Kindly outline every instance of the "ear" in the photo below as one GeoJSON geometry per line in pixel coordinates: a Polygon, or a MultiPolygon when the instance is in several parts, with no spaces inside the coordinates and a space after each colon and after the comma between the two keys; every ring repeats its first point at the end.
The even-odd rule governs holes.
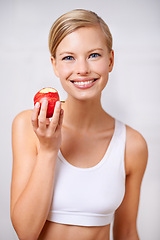
{"type": "Polygon", "coordinates": [[[114,52],[112,49],[111,52],[109,54],[109,61],[110,59],[109,64],[109,72],[111,72],[113,68],[114,62],[114,52]]]}
{"type": "Polygon", "coordinates": [[[56,64],[56,60],[52,55],[51,57],[51,61],[55,75],[58,77],[59,77],[59,74],[57,70],[56,64]]]}

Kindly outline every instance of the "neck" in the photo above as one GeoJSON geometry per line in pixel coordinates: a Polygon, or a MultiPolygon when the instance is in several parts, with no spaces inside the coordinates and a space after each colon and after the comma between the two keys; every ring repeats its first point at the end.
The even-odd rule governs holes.
{"type": "Polygon", "coordinates": [[[64,105],[64,112],[65,110],[64,117],[64,125],[75,129],[82,130],[87,131],[85,130],[93,129],[97,126],[98,126],[102,118],[106,114],[102,108],[100,100],[100,98],[98,99],[94,99],[83,101],[82,101],[75,99],[67,98],[67,99],[64,105]]]}

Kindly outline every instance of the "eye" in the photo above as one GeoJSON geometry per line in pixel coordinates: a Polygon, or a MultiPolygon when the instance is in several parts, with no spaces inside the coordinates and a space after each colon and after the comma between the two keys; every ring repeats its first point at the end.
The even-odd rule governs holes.
{"type": "Polygon", "coordinates": [[[71,60],[75,59],[71,56],[67,56],[63,58],[61,59],[63,60],[71,60]]]}
{"type": "Polygon", "coordinates": [[[95,58],[101,56],[99,53],[94,53],[90,54],[89,58],[95,58]]]}

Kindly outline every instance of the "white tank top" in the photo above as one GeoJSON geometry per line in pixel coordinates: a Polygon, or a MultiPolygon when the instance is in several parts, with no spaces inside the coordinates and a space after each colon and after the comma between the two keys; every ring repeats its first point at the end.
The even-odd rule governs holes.
{"type": "Polygon", "coordinates": [[[61,151],[59,151],[56,164],[55,179],[53,198],[49,214],[47,220],[63,224],[86,226],[101,226],[110,224],[113,219],[115,210],[119,207],[123,199],[125,191],[125,167],[124,158],[126,135],[126,129],[124,124],[117,120],[115,120],[115,130],[106,152],[104,156],[98,164],[89,168],[79,168],[72,165],[63,157],[61,151]]]}

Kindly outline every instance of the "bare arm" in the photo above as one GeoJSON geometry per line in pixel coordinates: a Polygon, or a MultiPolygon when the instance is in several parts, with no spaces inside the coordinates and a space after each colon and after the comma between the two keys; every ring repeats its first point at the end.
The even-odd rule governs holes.
{"type": "Polygon", "coordinates": [[[137,132],[131,128],[127,127],[127,131],[126,152],[126,160],[125,158],[126,166],[126,187],[125,196],[123,201],[120,207],[116,210],[114,225],[113,230],[114,240],[140,240],[137,231],[137,218],[139,202],[140,194],[141,184],[146,167],[148,156],[147,144],[142,136],[137,132]]]}
{"type": "Polygon", "coordinates": [[[18,236],[22,240],[33,240],[37,239],[46,220],[51,202],[53,190],[55,165],[58,151],[60,147],[61,139],[61,133],[62,119],[63,115],[60,106],[55,108],[55,111],[51,122],[47,124],[46,115],[47,105],[43,103],[38,120],[38,115],[39,109],[35,107],[32,113],[24,112],[18,115],[13,122],[12,133],[13,157],[13,165],[11,189],[11,219],[18,236]],[[32,118],[32,124],[30,123],[32,118]]]}

